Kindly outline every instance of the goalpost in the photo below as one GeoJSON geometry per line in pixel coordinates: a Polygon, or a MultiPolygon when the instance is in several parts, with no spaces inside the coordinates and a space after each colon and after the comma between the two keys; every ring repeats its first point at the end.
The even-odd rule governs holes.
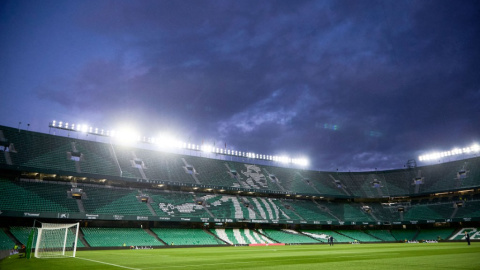
{"type": "Polygon", "coordinates": [[[77,245],[79,228],[79,223],[68,224],[46,223],[41,223],[41,227],[37,228],[37,235],[34,254],[36,258],[48,258],[71,257],[75,257],[77,245]]]}

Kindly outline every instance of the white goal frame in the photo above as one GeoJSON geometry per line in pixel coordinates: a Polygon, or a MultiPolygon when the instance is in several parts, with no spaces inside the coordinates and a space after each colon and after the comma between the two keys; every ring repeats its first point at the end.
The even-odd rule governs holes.
{"type": "Polygon", "coordinates": [[[37,258],[51,258],[72,257],[76,256],[79,228],[80,224],[78,223],[63,224],[53,223],[41,223],[41,227],[37,228],[37,233],[34,256],[37,258]],[[73,245],[69,245],[70,242],[73,241],[73,245]]]}

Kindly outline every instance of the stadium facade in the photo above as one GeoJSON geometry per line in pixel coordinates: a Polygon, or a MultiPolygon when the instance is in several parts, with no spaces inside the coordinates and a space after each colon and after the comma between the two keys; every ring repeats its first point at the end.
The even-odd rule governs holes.
{"type": "MultiPolygon", "coordinates": [[[[480,219],[480,157],[420,167],[411,166],[396,170],[363,172],[329,172],[255,164],[249,159],[227,160],[163,152],[136,147],[53,135],[0,126],[0,218],[7,234],[10,228],[31,224],[33,219],[61,222],[81,222],[83,227],[93,223],[99,227],[144,226],[150,228],[170,227],[180,224],[185,227],[256,229],[259,235],[270,236],[277,234],[271,228],[318,230],[325,228],[353,229],[361,226],[372,231],[372,239],[376,239],[374,230],[389,228],[407,229],[413,226],[427,226],[435,224],[445,227],[477,226],[480,219]]],[[[217,240],[217,245],[229,242],[217,240]]],[[[221,238],[215,230],[215,237],[221,238]]]]}

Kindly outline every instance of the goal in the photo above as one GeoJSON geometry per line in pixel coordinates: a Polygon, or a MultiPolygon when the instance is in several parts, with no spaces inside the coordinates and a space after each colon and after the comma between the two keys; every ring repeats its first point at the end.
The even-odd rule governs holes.
{"type": "Polygon", "coordinates": [[[35,258],[48,258],[71,257],[75,257],[78,239],[79,223],[68,224],[46,223],[41,223],[41,227],[37,228],[37,235],[35,247],[35,258]]]}

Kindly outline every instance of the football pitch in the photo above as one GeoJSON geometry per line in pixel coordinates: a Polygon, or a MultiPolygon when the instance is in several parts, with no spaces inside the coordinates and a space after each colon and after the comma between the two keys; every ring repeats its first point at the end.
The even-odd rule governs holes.
{"type": "Polygon", "coordinates": [[[133,269],[145,270],[166,269],[290,269],[385,269],[389,270],[396,269],[480,269],[480,243],[476,242],[469,246],[465,243],[406,244],[360,244],[356,245],[346,244],[333,246],[323,245],[262,246],[258,247],[215,247],[193,248],[166,248],[160,249],[126,250],[77,251],[77,258],[39,259],[34,258],[30,259],[19,258],[17,255],[6,258],[0,262],[0,269],[4,270],[45,269],[74,269],[78,270],[87,269],[133,269]]]}

